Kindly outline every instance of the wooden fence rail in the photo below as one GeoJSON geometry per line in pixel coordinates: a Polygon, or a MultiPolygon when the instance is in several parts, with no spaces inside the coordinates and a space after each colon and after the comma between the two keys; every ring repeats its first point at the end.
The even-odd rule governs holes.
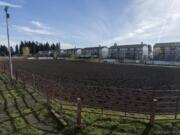
{"type": "MultiPolygon", "coordinates": [[[[155,116],[159,114],[167,114],[174,115],[175,120],[180,112],[180,90],[151,90],[129,89],[119,88],[113,87],[85,86],[74,86],[74,89],[68,88],[68,86],[64,85],[62,81],[62,78],[58,77],[54,81],[46,77],[39,74],[36,74],[22,70],[16,70],[14,73],[16,80],[23,82],[25,89],[27,85],[32,86],[32,88],[42,94],[46,97],[48,106],[50,106],[50,101],[56,98],[61,100],[70,102],[77,103],[77,126],[81,126],[81,107],[92,107],[106,109],[117,111],[124,112],[126,117],[126,113],[132,113],[147,114],[150,116],[149,123],[153,125],[155,121],[155,116]],[[85,90],[83,92],[77,89],[81,87],[85,90]]],[[[0,71],[8,73],[6,65],[0,65],[0,71]]]]}

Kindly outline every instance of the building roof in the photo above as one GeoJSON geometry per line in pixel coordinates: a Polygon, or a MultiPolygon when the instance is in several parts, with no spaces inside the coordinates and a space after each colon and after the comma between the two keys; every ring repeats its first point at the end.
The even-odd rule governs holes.
{"type": "Polygon", "coordinates": [[[68,49],[64,49],[64,51],[74,51],[79,49],[81,48],[72,48],[68,49]]]}
{"type": "Polygon", "coordinates": [[[157,43],[153,46],[156,47],[163,47],[176,46],[180,46],[180,42],[169,42],[165,43],[157,43]]]}
{"type": "Polygon", "coordinates": [[[97,47],[92,47],[82,48],[85,50],[97,49],[108,48],[105,46],[99,46],[97,47]]]}
{"type": "Polygon", "coordinates": [[[114,46],[116,45],[109,47],[112,48],[133,48],[138,47],[149,46],[146,44],[133,44],[129,45],[120,45],[114,46]]]}

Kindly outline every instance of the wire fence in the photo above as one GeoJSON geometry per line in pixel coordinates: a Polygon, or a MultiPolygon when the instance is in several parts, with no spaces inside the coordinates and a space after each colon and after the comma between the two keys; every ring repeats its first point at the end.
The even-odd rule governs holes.
{"type": "MultiPolygon", "coordinates": [[[[57,79],[51,80],[48,76],[44,75],[36,74],[22,70],[14,71],[15,80],[22,82],[24,88],[28,87],[32,87],[31,88],[45,97],[47,102],[48,106],[53,106],[53,101],[57,99],[61,110],[68,110],[73,111],[77,113],[77,123],[79,126],[81,117],[80,118],[82,112],[98,114],[116,116],[131,117],[140,119],[144,119],[149,120],[149,124],[154,124],[155,120],[159,118],[166,119],[179,119],[180,109],[180,90],[150,90],[134,89],[130,89],[111,87],[89,86],[84,86],[80,85],[76,86],[68,86],[74,84],[67,83],[68,85],[64,84],[61,77],[53,77],[57,79]],[[101,110],[99,111],[91,111],[84,108],[93,108],[101,110]],[[133,114],[138,114],[137,117],[133,114]],[[166,117],[160,117],[164,115],[166,117]]],[[[8,69],[5,64],[0,66],[0,71],[8,74],[8,69]]]]}

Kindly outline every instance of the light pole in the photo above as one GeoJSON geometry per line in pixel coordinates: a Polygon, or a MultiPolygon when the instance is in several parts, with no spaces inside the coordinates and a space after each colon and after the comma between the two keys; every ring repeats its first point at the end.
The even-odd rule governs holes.
{"type": "Polygon", "coordinates": [[[5,7],[4,9],[6,18],[7,32],[7,38],[8,44],[9,58],[9,67],[10,75],[10,79],[14,78],[13,77],[13,70],[12,63],[11,50],[10,43],[9,32],[9,28],[8,19],[10,18],[10,14],[8,12],[8,8],[10,7],[6,6],[5,7]]]}

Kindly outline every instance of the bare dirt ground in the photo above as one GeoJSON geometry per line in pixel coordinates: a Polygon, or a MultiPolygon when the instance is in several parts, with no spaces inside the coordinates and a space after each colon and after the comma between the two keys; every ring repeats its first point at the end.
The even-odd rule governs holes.
{"type": "Polygon", "coordinates": [[[32,72],[39,73],[43,75],[46,75],[52,79],[56,79],[56,77],[60,77],[63,82],[76,85],[97,86],[101,86],[125,88],[142,89],[164,89],[162,90],[179,89],[180,87],[180,68],[168,67],[149,66],[127,65],[114,65],[102,64],[83,62],[77,62],[57,60],[58,61],[48,60],[30,60],[26,61],[18,60],[20,61],[15,60],[14,65],[15,69],[21,69],[32,72]]]}
{"type": "MultiPolygon", "coordinates": [[[[156,111],[158,113],[169,113],[173,114],[180,111],[176,109],[180,104],[177,104],[180,86],[180,68],[161,67],[155,66],[121,65],[114,65],[93,63],[72,61],[54,60],[18,60],[14,61],[14,66],[15,70],[27,71],[31,73],[37,73],[46,78],[58,83],[59,87],[54,89],[56,89],[56,97],[62,100],[66,101],[75,102],[79,96],[82,100],[83,104],[87,106],[102,108],[106,108],[112,110],[133,112],[142,113],[150,113],[152,104],[152,99],[157,97],[158,101],[156,111]]],[[[32,80],[31,75],[24,75],[31,80],[32,80]]],[[[43,85],[47,85],[45,82],[43,85]]],[[[53,89],[51,86],[51,90],[53,89]]]]}

